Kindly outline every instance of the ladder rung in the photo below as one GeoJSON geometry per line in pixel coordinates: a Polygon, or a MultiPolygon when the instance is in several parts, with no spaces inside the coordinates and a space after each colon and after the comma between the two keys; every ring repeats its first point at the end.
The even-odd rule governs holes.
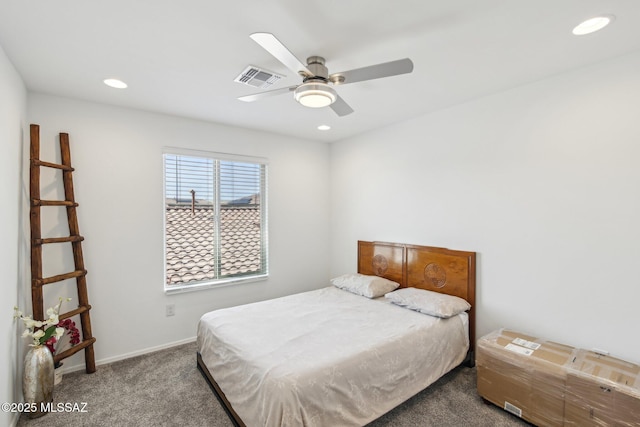
{"type": "Polygon", "coordinates": [[[33,165],[36,166],[41,166],[58,169],[69,171],[74,171],[74,168],[70,166],[66,165],[52,163],[43,161],[36,159],[31,159],[33,165]]]}
{"type": "Polygon", "coordinates": [[[48,244],[53,243],[79,242],[84,240],[84,236],[68,236],[70,237],[51,238],[33,239],[32,243],[36,245],[48,244]]]}
{"type": "Polygon", "coordinates": [[[72,272],[40,279],[33,279],[34,284],[38,286],[42,286],[48,284],[58,282],[69,279],[74,278],[85,276],[88,272],[85,270],[77,270],[72,272]]]}
{"type": "Polygon", "coordinates": [[[83,341],[61,353],[54,355],[54,364],[66,358],[95,343],[96,339],[97,338],[93,337],[84,341],[83,341]]]}
{"type": "Polygon", "coordinates": [[[32,199],[31,202],[33,206],[60,206],[77,207],[78,203],[71,201],[66,200],[62,201],[54,200],[48,200],[32,199]]]}
{"type": "Polygon", "coordinates": [[[91,305],[86,305],[88,306],[81,306],[74,310],[61,314],[59,314],[59,320],[63,320],[88,311],[91,309],[91,305]]]}

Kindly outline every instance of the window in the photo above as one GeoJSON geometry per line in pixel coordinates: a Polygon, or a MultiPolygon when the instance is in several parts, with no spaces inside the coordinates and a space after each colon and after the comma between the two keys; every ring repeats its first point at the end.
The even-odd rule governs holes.
{"type": "Polygon", "coordinates": [[[268,271],[266,189],[266,163],[260,159],[233,157],[211,153],[193,152],[183,153],[164,153],[164,205],[165,289],[167,293],[198,289],[214,285],[267,277],[268,271]]]}

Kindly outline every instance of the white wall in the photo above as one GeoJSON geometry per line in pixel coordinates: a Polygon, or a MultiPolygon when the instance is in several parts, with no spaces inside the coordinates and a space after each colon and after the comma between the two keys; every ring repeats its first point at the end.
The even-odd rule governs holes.
{"type": "Polygon", "coordinates": [[[403,242],[478,252],[477,293],[478,337],[498,327],[508,327],[580,347],[602,349],[640,363],[640,346],[634,326],[640,324],[640,280],[636,271],[640,254],[640,169],[637,164],[640,157],[640,52],[557,76],[333,144],[331,156],[332,236],[332,275],[355,270],[357,239],[403,242]]]}
{"type": "MultiPolygon", "coordinates": [[[[26,301],[21,291],[23,282],[28,279],[24,266],[24,253],[25,245],[19,231],[23,225],[22,218],[29,213],[22,208],[20,195],[21,185],[23,129],[25,129],[27,96],[25,87],[18,73],[8,59],[2,47],[0,47],[0,112],[0,144],[2,151],[0,158],[0,199],[2,203],[0,210],[0,234],[2,241],[0,248],[0,263],[3,272],[0,287],[2,294],[0,301],[0,341],[4,344],[0,345],[0,402],[20,402],[22,398],[21,393],[21,383],[22,361],[24,346],[19,338],[22,332],[22,325],[12,319],[13,307],[17,305],[22,306],[26,301]]],[[[0,412],[0,425],[7,426],[17,421],[17,414],[0,412]]]]}
{"type": "MultiPolygon", "coordinates": [[[[91,315],[97,360],[103,363],[196,337],[196,323],[202,314],[213,309],[270,298],[320,287],[327,283],[329,268],[329,184],[329,145],[190,120],[36,94],[29,94],[29,120],[41,126],[41,158],[59,162],[57,133],[69,132],[76,199],[80,205],[78,209],[80,231],[85,237],[83,245],[90,301],[93,307],[91,315]],[[163,293],[163,206],[162,149],[169,146],[264,157],[269,161],[270,278],[265,281],[168,296],[163,293]],[[175,304],[175,317],[165,317],[165,304],[175,304]]],[[[44,255],[44,276],[73,270],[70,245],[65,249],[56,249],[44,255]]],[[[62,209],[50,215],[54,220],[43,219],[43,235],[65,234],[67,230],[55,224],[67,221],[62,209]]],[[[75,296],[74,281],[69,281],[67,290],[46,286],[46,306],[52,305],[58,296],[75,296]]],[[[54,198],[61,190],[56,176],[43,177],[42,198],[54,198]]],[[[76,367],[84,362],[80,354],[73,357],[67,366],[76,367]]]]}

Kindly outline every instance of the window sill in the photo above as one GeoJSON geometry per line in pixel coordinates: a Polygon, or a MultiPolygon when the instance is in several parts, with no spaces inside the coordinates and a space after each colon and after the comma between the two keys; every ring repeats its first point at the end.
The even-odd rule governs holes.
{"type": "Polygon", "coordinates": [[[164,291],[165,295],[173,295],[182,293],[199,291],[228,286],[267,280],[268,278],[268,273],[263,275],[239,278],[232,278],[214,281],[202,282],[195,284],[179,285],[165,286],[164,291]]]}

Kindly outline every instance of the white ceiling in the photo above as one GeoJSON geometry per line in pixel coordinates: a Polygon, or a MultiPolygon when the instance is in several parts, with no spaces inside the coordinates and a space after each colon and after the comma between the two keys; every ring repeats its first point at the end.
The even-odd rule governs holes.
{"type": "Polygon", "coordinates": [[[181,0],[111,0],[107,2],[80,0],[0,0],[0,44],[23,78],[28,90],[33,91],[268,131],[320,141],[334,141],[575,68],[640,49],[640,0],[397,0],[334,0],[314,1],[286,0],[261,1],[181,0]],[[356,112],[340,118],[329,108],[310,109],[297,104],[290,93],[246,104],[235,98],[260,91],[232,81],[249,63],[287,76],[271,88],[300,84],[300,79],[248,37],[253,32],[272,32],[303,62],[311,55],[325,56],[330,73],[408,57],[414,61],[414,71],[410,74],[335,87],[356,112]],[[570,32],[580,21],[603,13],[616,15],[614,23],[600,32],[578,38],[570,32]],[[128,83],[128,89],[118,90],[105,86],[101,81],[112,76],[128,83]],[[329,124],[333,130],[321,132],[316,129],[319,124],[329,124]]]}

